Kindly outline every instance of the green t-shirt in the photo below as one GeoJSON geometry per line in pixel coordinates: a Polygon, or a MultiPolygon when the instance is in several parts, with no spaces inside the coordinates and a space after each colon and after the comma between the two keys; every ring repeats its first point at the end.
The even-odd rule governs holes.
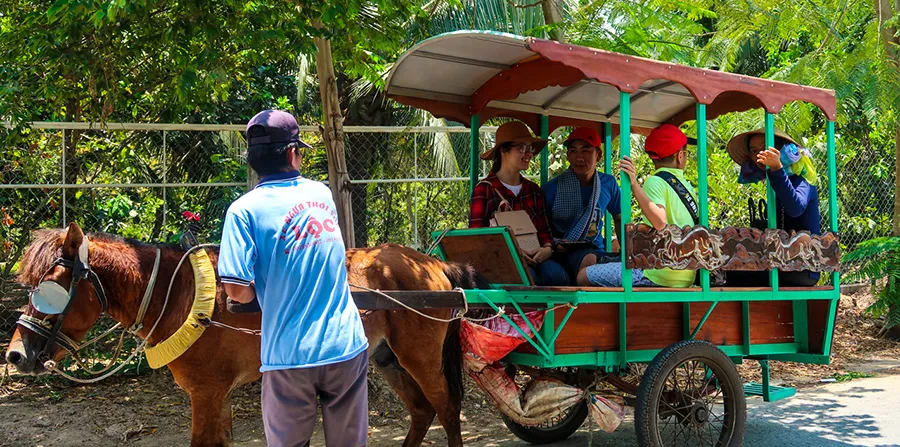
{"type": "MultiPolygon", "coordinates": [[[[683,170],[671,168],[659,168],[653,175],[646,179],[642,187],[644,191],[652,202],[665,208],[667,224],[672,224],[682,227],[695,225],[689,211],[673,188],[667,184],[665,180],[655,175],[656,172],[664,171],[672,174],[683,184],[696,201],[697,193],[692,185],[685,179],[683,170]]],[[[661,286],[683,288],[692,286],[695,280],[696,271],[690,270],[674,270],[666,268],[657,270],[645,270],[644,275],[652,282],[661,286]]],[[[649,220],[644,216],[644,221],[649,224],[649,220]]]]}

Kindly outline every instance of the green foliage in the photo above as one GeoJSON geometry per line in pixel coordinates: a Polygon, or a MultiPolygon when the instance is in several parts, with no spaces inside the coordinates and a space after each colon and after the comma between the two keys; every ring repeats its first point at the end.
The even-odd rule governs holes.
{"type": "MultiPolygon", "coordinates": [[[[25,120],[155,121],[174,122],[220,108],[230,101],[246,102],[250,98],[267,99],[268,106],[278,101],[268,86],[256,81],[266,77],[260,70],[272,69],[280,76],[299,72],[302,59],[315,53],[313,36],[334,37],[332,44],[338,67],[346,74],[376,79],[402,40],[407,22],[423,13],[415,4],[398,0],[306,2],[299,6],[291,2],[223,1],[216,3],[148,0],[57,0],[50,6],[31,0],[14,0],[0,5],[0,119],[25,120]]],[[[229,119],[248,119],[257,107],[229,119]]]]}
{"type": "Polygon", "coordinates": [[[842,373],[835,373],[832,377],[838,382],[847,382],[855,379],[864,378],[871,378],[877,376],[874,374],[858,372],[854,371],[849,371],[851,372],[840,374],[842,373]]]}
{"type": "Polygon", "coordinates": [[[875,285],[877,299],[867,310],[877,317],[885,316],[884,332],[895,326],[900,326],[900,237],[880,237],[860,243],[854,251],[847,254],[842,258],[842,263],[855,264],[855,269],[848,275],[847,280],[852,282],[861,280],[872,281],[875,285]]]}

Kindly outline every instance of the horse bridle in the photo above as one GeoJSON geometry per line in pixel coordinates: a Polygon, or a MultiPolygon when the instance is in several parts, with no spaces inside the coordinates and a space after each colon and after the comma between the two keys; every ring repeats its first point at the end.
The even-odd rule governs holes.
{"type": "MultiPolygon", "coordinates": [[[[79,344],[61,332],[61,328],[76,296],[80,282],[88,278],[95,291],[101,306],[101,315],[108,309],[108,301],[103,288],[96,273],[92,271],[85,252],[83,261],[80,256],[73,260],[68,260],[61,257],[57,258],[44,274],[36,287],[28,295],[33,304],[33,295],[44,282],[44,278],[56,267],[60,266],[72,270],[72,276],[68,290],[68,299],[65,306],[59,314],[55,323],[51,326],[47,318],[39,319],[23,313],[18,319],[17,324],[37,334],[46,340],[45,346],[37,358],[40,361],[52,359],[53,350],[57,344],[73,355],[79,348],[79,344]]],[[[88,243],[85,237],[84,246],[88,243]]]]}

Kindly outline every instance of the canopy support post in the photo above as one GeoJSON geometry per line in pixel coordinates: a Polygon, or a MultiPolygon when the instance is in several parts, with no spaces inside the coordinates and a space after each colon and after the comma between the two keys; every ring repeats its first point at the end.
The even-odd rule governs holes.
{"type": "Polygon", "coordinates": [[[470,128],[470,175],[469,196],[471,197],[475,186],[479,180],[479,137],[480,121],[479,116],[476,114],[471,117],[470,128]]]}
{"type": "MultiPolygon", "coordinates": [[[[630,157],[630,94],[626,92],[620,92],[620,145],[619,158],[630,157]]],[[[625,229],[627,224],[631,223],[631,208],[632,196],[630,178],[624,171],[620,171],[621,197],[621,208],[622,212],[621,219],[621,232],[623,239],[627,237],[625,229]]],[[[623,302],[619,306],[619,333],[620,367],[625,368],[627,364],[627,304],[623,302]]],[[[626,252],[627,241],[621,240],[620,247],[622,266],[622,281],[626,302],[631,297],[632,289],[632,270],[627,267],[626,252]]]]}
{"type": "MultiPolygon", "coordinates": [[[[708,215],[708,178],[707,135],[707,112],[705,104],[697,104],[696,112],[698,159],[698,176],[699,198],[699,224],[704,227],[709,228],[708,215]]],[[[710,273],[706,268],[700,271],[701,279],[701,286],[704,294],[708,294],[710,287],[710,273]]]]}
{"type": "MultiPolygon", "coordinates": [[[[830,230],[836,233],[838,232],[838,206],[836,168],[835,124],[834,121],[829,120],[826,127],[827,139],[828,175],[828,179],[830,230]]],[[[835,290],[839,291],[839,272],[836,271],[832,273],[833,283],[835,290]]]]}
{"type": "MultiPolygon", "coordinates": [[[[612,153],[611,155],[613,138],[612,137],[612,123],[608,121],[604,123],[603,133],[604,139],[604,173],[611,174],[612,170],[612,153]]],[[[605,215],[604,225],[605,245],[605,249],[608,251],[612,251],[613,224],[612,215],[607,211],[605,215]]]]}
{"type": "MultiPolygon", "coordinates": [[[[630,94],[625,92],[620,92],[620,141],[619,160],[630,156],[630,94]]],[[[625,229],[627,224],[631,223],[631,209],[632,195],[630,178],[624,171],[620,171],[621,199],[621,208],[622,212],[621,221],[622,227],[620,231],[625,238],[625,229]]],[[[620,247],[622,266],[622,284],[627,298],[632,290],[632,273],[631,269],[627,267],[626,250],[626,240],[620,241],[620,247]]]]}
{"type": "MultiPolygon", "coordinates": [[[[543,186],[547,183],[548,179],[549,163],[549,144],[541,151],[540,162],[541,169],[540,172],[540,185],[543,186]]],[[[539,119],[540,125],[540,138],[544,140],[549,140],[549,117],[546,115],[540,115],[539,119]]]]}
{"type": "MultiPolygon", "coordinates": [[[[829,209],[830,231],[838,233],[838,202],[837,193],[835,131],[835,121],[829,120],[826,126],[828,175],[829,209]]],[[[832,281],[834,289],[834,297],[829,306],[829,310],[826,320],[826,332],[823,342],[823,355],[830,356],[834,331],[835,316],[840,296],[840,273],[836,271],[832,273],[832,281]]]]}
{"type": "MultiPolygon", "coordinates": [[[[771,186],[771,182],[767,179],[766,183],[767,195],[767,220],[769,230],[777,228],[776,205],[776,199],[774,191],[771,186]]],[[[765,114],[765,142],[766,148],[774,147],[774,114],[767,112],[765,114]]],[[[778,270],[773,268],[770,272],[770,283],[773,293],[778,292],[778,270]]]]}

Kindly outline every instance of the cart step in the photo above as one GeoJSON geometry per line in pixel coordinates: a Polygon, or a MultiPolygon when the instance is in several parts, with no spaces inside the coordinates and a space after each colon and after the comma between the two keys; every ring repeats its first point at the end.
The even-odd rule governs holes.
{"type": "Polygon", "coordinates": [[[782,387],[771,385],[769,385],[768,393],[765,392],[764,385],[756,383],[748,383],[744,385],[745,396],[761,396],[767,402],[771,402],[787,398],[795,395],[796,389],[792,387],[782,387]]]}
{"type": "Polygon", "coordinates": [[[767,359],[759,359],[759,363],[761,367],[762,384],[754,383],[748,383],[744,385],[745,396],[761,396],[765,402],[772,402],[787,398],[795,395],[797,389],[790,387],[783,387],[775,386],[770,384],[770,369],[767,359]]]}

